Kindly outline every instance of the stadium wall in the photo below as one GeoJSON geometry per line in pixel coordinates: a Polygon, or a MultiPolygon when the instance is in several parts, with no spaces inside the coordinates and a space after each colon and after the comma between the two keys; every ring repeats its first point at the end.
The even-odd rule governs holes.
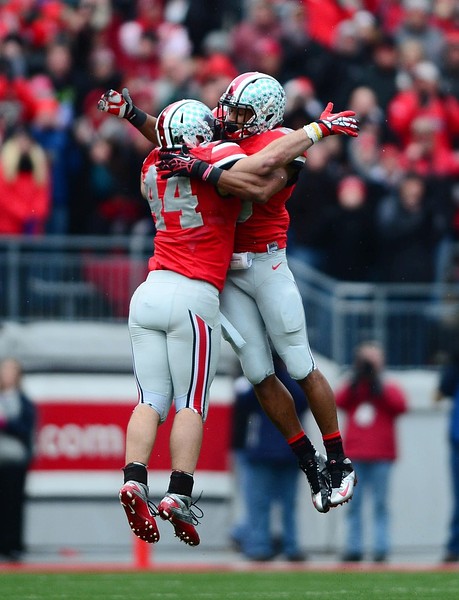
{"type": "MultiPolygon", "coordinates": [[[[26,540],[30,547],[75,548],[79,546],[129,547],[133,539],[117,500],[117,493],[122,481],[121,469],[124,463],[124,432],[131,411],[136,402],[137,393],[132,375],[125,373],[98,374],[92,373],[37,373],[26,375],[25,387],[39,407],[40,416],[37,437],[37,453],[28,482],[28,498],[26,540]]],[[[436,372],[410,371],[388,373],[400,382],[408,395],[410,410],[399,421],[400,458],[395,468],[390,501],[393,518],[393,542],[395,551],[412,555],[437,549],[440,555],[448,532],[449,513],[451,508],[447,438],[448,406],[434,407],[432,399],[437,377],[436,372]]],[[[241,510],[236,475],[233,471],[229,444],[230,436],[233,378],[228,375],[218,375],[212,387],[211,404],[195,486],[195,494],[204,493],[199,505],[206,511],[200,528],[203,541],[209,548],[227,545],[230,525],[241,510]]],[[[298,497],[301,537],[305,550],[327,554],[341,551],[345,534],[344,521],[346,506],[321,516],[312,507],[305,478],[298,497]]],[[[171,423],[167,422],[160,431],[150,473],[150,487],[153,500],[161,498],[168,481],[168,431],[171,423]]],[[[319,364],[334,387],[339,384],[341,374],[336,366],[319,358],[319,364]]],[[[317,447],[322,448],[316,426],[309,414],[305,425],[317,447]]],[[[162,544],[177,542],[167,535],[162,544]]]]}

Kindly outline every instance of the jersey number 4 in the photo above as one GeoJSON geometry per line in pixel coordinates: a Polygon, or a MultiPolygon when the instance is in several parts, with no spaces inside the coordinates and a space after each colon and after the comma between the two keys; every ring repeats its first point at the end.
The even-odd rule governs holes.
{"type": "MultiPolygon", "coordinates": [[[[195,228],[199,227],[203,225],[203,220],[201,214],[196,210],[198,206],[198,197],[192,192],[190,179],[175,177],[159,182],[155,176],[150,178],[150,172],[146,178],[145,182],[148,190],[148,200],[151,211],[155,219],[155,225],[157,230],[166,230],[168,221],[167,217],[168,213],[179,213],[179,222],[182,229],[195,228]],[[159,194],[158,186],[162,192],[162,198],[159,194]]],[[[178,224],[175,218],[173,223],[178,224]]]]}

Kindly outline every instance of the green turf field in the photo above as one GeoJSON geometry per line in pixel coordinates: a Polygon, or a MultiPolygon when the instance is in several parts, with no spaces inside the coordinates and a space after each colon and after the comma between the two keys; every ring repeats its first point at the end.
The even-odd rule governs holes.
{"type": "Polygon", "coordinates": [[[353,600],[399,600],[404,599],[455,600],[459,599],[459,572],[388,572],[278,572],[193,573],[82,573],[66,574],[26,573],[0,573],[0,597],[10,600],[128,600],[138,599],[189,600],[297,600],[305,599],[336,600],[340,599],[353,600]]]}

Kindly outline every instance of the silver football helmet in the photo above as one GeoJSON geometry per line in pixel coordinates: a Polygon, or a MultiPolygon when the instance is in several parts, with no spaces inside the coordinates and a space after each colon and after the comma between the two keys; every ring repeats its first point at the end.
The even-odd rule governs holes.
{"type": "Polygon", "coordinates": [[[191,146],[196,146],[202,143],[212,141],[214,136],[214,131],[215,119],[211,111],[206,105],[199,101],[191,99],[185,99],[171,104],[162,110],[157,119],[156,126],[156,130],[160,146],[164,148],[169,148],[180,147],[184,144],[191,146]]]}
{"type": "Polygon", "coordinates": [[[230,83],[226,91],[220,98],[217,115],[217,122],[228,138],[242,138],[269,130],[282,123],[286,104],[286,97],[284,89],[276,79],[269,75],[258,72],[248,72],[237,77],[230,83]],[[230,118],[230,109],[245,110],[246,114],[243,124],[237,124],[232,116],[230,118]]]}

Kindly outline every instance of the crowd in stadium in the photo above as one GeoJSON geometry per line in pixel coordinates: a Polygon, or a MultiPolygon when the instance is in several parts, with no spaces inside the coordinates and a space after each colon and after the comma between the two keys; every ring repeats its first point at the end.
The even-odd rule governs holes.
{"type": "Polygon", "coordinates": [[[136,105],[154,115],[171,102],[183,98],[197,98],[213,108],[229,82],[240,72],[256,70],[277,77],[287,93],[286,126],[296,128],[317,118],[329,100],[337,110],[354,109],[360,119],[360,136],[353,140],[339,135],[313,147],[288,207],[292,217],[290,251],[337,279],[356,281],[430,282],[455,278],[451,257],[459,235],[459,10],[456,0],[191,0],[12,0],[0,4],[0,234],[154,234],[148,207],[139,192],[140,167],[151,146],[133,126],[97,110],[97,102],[106,89],[127,87],[136,105]]]}

